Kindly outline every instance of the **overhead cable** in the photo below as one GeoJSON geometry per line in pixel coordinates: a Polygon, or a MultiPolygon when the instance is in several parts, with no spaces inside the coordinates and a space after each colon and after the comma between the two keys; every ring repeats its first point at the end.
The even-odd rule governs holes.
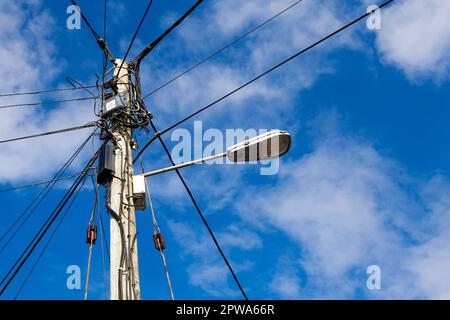
{"type": "Polygon", "coordinates": [[[36,182],[30,184],[14,187],[2,189],[0,189],[0,193],[9,192],[23,189],[28,188],[39,186],[55,182],[63,181],[64,180],[68,180],[76,177],[83,173],[80,172],[69,176],[59,178],[51,179],[46,181],[42,181],[36,182]]]}
{"type": "Polygon", "coordinates": [[[39,90],[24,92],[10,93],[6,93],[0,94],[0,97],[22,96],[25,95],[35,95],[47,93],[60,92],[72,91],[76,90],[87,89],[95,88],[98,86],[94,85],[91,85],[87,86],[70,88],[66,88],[48,89],[39,90]]]}
{"type": "Polygon", "coordinates": [[[0,105],[0,109],[14,108],[19,107],[36,106],[47,105],[63,103],[76,102],[82,101],[93,100],[97,99],[97,97],[83,97],[81,98],[66,99],[60,100],[48,101],[29,103],[23,103],[4,105],[0,105]]]}
{"type": "MultiPolygon", "coordinates": [[[[50,215],[44,223],[31,241],[7,273],[0,282],[0,286],[4,286],[0,290],[0,296],[2,296],[13,280],[34,251],[55,221],[59,216],[62,211],[82,182],[86,178],[85,175],[81,175],[74,183],[71,187],[66,193],[50,215]]],[[[91,168],[98,156],[98,150],[94,155],[88,162],[82,172],[86,172],[91,168]]]]}
{"type": "MultiPolygon", "coordinates": [[[[234,280],[242,294],[245,300],[249,300],[248,299],[247,295],[240,283],[235,272],[234,271],[212,230],[209,224],[201,210],[194,196],[183,177],[177,168],[175,171],[180,180],[187,192],[194,206],[213,241],[220,254],[228,268],[234,280]]],[[[157,137],[161,144],[168,158],[173,166],[176,163],[174,162],[170,152],[165,143],[159,134],[157,137]]],[[[149,121],[155,133],[158,131],[152,120],[149,121]]]]}
{"type": "Polygon", "coordinates": [[[134,34],[128,47],[125,55],[117,72],[118,76],[126,60],[133,45],[141,27],[146,17],[153,2],[153,0],[149,0],[149,2],[137,28],[134,34]]]}
{"type": "Polygon", "coordinates": [[[170,27],[165,31],[156,39],[150,44],[133,60],[136,64],[136,65],[140,65],[141,62],[155,47],[167,36],[179,25],[201,4],[204,0],[199,0],[191,7],[170,27]]]}
{"type": "Polygon", "coordinates": [[[77,190],[75,194],[72,198],[63,215],[50,236],[46,243],[44,247],[41,251],[38,257],[22,283],[14,298],[14,300],[18,300],[17,299],[24,288],[28,282],[31,276],[35,270],[41,259],[48,248],[50,244],[66,217],[70,210],[78,195],[82,189],[86,180],[84,179],[82,184],[81,185],[77,190]]]}
{"type": "Polygon", "coordinates": [[[265,25],[274,20],[303,1],[304,0],[297,0],[297,1],[276,14],[263,22],[254,27],[239,37],[234,40],[215,52],[203,59],[198,62],[177,75],[158,87],[143,97],[144,100],[152,95],[175,81],[186,74],[193,70],[197,68],[204,63],[210,60],[232,46],[239,42],[265,25]]]}
{"type": "Polygon", "coordinates": [[[58,130],[50,131],[42,133],[31,135],[14,138],[4,140],[0,140],[0,144],[8,143],[23,140],[35,138],[39,137],[52,135],[75,131],[98,126],[97,122],[92,122],[87,124],[79,126],[62,129],[58,130]]]}
{"type": "MultiPolygon", "coordinates": [[[[160,132],[162,136],[164,134],[197,115],[202,112],[208,109],[232,95],[241,90],[275,70],[305,53],[322,43],[331,38],[372,14],[379,9],[366,13],[340,28],[317,41],[286,59],[267,70],[239,87],[231,91],[225,95],[204,107],[189,115],[160,132]]],[[[386,6],[395,0],[390,0],[385,2],[378,7],[380,9],[386,6]]]]}
{"type": "Polygon", "coordinates": [[[11,226],[4,232],[0,238],[0,242],[9,234],[12,232],[12,234],[1,248],[0,253],[2,253],[14,238],[18,232],[28,220],[43,201],[49,193],[54,187],[57,181],[57,179],[61,177],[74,161],[94,135],[97,130],[96,128],[91,134],[78,148],[66,162],[59,170],[55,175],[53,179],[46,184],[45,186],[36,196],[22,212],[11,226]],[[24,219],[20,224],[20,222],[24,217],[24,219]]]}
{"type": "MultiPolygon", "coordinates": [[[[104,39],[99,36],[99,35],[94,29],[84,14],[81,9],[80,10],[80,14],[83,20],[90,30],[95,39],[100,47],[105,53],[109,60],[113,63],[115,63],[115,58],[111,52],[104,39]]],[[[78,8],[80,8],[80,7],[74,0],[70,0],[72,4],[78,8]]]]}

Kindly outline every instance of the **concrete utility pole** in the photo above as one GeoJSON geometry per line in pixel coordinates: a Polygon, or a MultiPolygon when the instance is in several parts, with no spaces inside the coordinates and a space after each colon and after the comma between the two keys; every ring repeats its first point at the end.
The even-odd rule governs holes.
{"type": "MultiPolygon", "coordinates": [[[[131,139],[132,129],[121,124],[116,120],[112,120],[114,124],[115,128],[112,132],[117,142],[117,146],[114,151],[115,165],[115,172],[110,185],[110,209],[116,213],[120,218],[119,222],[111,216],[110,225],[110,295],[111,300],[141,300],[140,290],[136,228],[135,210],[134,206],[132,181],[133,173],[131,139]]],[[[130,76],[127,63],[125,62],[119,71],[122,60],[117,59],[114,74],[118,80],[118,93],[127,92],[128,100],[126,113],[119,117],[121,122],[128,123],[129,121],[125,114],[130,114],[131,106],[131,95],[130,76]]]]}

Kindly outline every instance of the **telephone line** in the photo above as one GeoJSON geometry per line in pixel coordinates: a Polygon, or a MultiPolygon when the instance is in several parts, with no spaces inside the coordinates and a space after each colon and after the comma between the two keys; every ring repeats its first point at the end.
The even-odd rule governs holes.
{"type": "Polygon", "coordinates": [[[80,8],[79,12],[83,20],[90,30],[95,39],[100,47],[108,58],[112,63],[115,63],[115,58],[113,54],[111,52],[104,39],[102,39],[99,35],[94,29],[82,11],[80,7],[74,0],[70,0],[73,5],[79,8],[80,8]]]}
{"type": "Polygon", "coordinates": [[[18,297],[28,282],[31,276],[35,270],[41,259],[48,248],[50,244],[60,227],[65,218],[69,212],[72,206],[83,187],[86,181],[86,178],[85,178],[73,197],[70,201],[70,202],[67,208],[63,214],[63,215],[50,236],[35,262],[25,278],[14,298],[16,301],[18,297]]]}
{"type": "Polygon", "coordinates": [[[1,140],[0,143],[1,144],[13,142],[40,137],[58,134],[70,132],[98,126],[99,125],[95,122],[96,123],[90,123],[80,126],[73,127],[52,131],[50,131],[42,133],[31,135],[14,138],[9,139],[5,140],[1,140]]]}
{"type": "Polygon", "coordinates": [[[242,35],[226,45],[212,54],[201,60],[184,71],[180,73],[152,91],[143,97],[143,100],[147,99],[150,96],[154,94],[167,86],[186,74],[193,70],[197,68],[201,65],[210,60],[224,51],[242,40],[251,34],[255,32],[264,26],[277,18],[297,5],[304,1],[302,0],[297,1],[263,22],[256,26],[251,29],[242,35]]]}
{"type": "Polygon", "coordinates": [[[35,95],[47,93],[59,92],[72,91],[76,90],[87,89],[95,88],[98,86],[94,85],[91,85],[87,86],[70,88],[66,88],[46,89],[39,90],[24,92],[10,93],[6,93],[0,94],[0,97],[22,96],[25,95],[35,95]]]}
{"type": "Polygon", "coordinates": [[[48,105],[62,103],[77,102],[81,101],[94,100],[98,98],[99,97],[84,97],[82,98],[68,99],[49,101],[30,103],[13,104],[7,105],[0,105],[0,109],[3,109],[21,107],[33,106],[48,105]]]}
{"type": "Polygon", "coordinates": [[[66,171],[81,152],[94,135],[96,131],[95,129],[91,134],[72,155],[60,169],[56,174],[53,181],[49,182],[37,195],[33,200],[19,216],[15,221],[8,229],[0,238],[0,242],[10,233],[15,229],[12,235],[8,238],[6,242],[0,249],[0,253],[2,253],[13,239],[19,231],[28,220],[33,214],[56,184],[56,179],[66,171]],[[23,217],[24,219],[20,224],[23,217]]]}
{"type": "MultiPolygon", "coordinates": [[[[86,178],[84,174],[77,179],[71,187],[66,193],[59,203],[50,215],[32,240],[13,265],[9,270],[0,283],[3,286],[0,291],[0,296],[2,296],[13,280],[39,244],[42,239],[48,231],[60,214],[68,202],[72,197],[74,193],[78,188],[83,180],[86,178]]],[[[98,150],[84,168],[83,172],[85,172],[92,166],[98,155],[98,150]]]]}
{"type": "Polygon", "coordinates": [[[22,186],[8,188],[4,189],[0,189],[0,193],[8,192],[13,191],[39,186],[46,184],[67,180],[74,178],[83,173],[81,172],[68,176],[54,179],[49,180],[37,182],[26,185],[22,185],[22,186]]]}
{"type": "Polygon", "coordinates": [[[189,16],[195,11],[195,9],[205,0],[199,0],[191,7],[173,24],[156,39],[141,52],[134,60],[136,63],[136,65],[140,65],[141,61],[163,40],[166,37],[177,27],[189,16]]]}
{"type": "MultiPolygon", "coordinates": [[[[188,194],[192,202],[202,221],[215,245],[228,268],[235,282],[242,294],[245,300],[249,300],[248,299],[247,295],[240,283],[238,279],[236,274],[222,249],[209,224],[201,210],[194,196],[182,175],[180,171],[177,168],[175,171],[180,180],[188,194]]],[[[173,165],[175,165],[170,152],[161,136],[157,134],[156,138],[157,137],[161,144],[168,158],[173,165]]],[[[150,124],[156,135],[158,131],[152,120],[150,118],[150,124]]]]}
{"type": "Polygon", "coordinates": [[[129,45],[128,47],[125,55],[118,70],[120,70],[116,73],[119,74],[127,57],[128,57],[130,51],[133,45],[141,27],[146,17],[153,2],[153,0],[150,0],[147,6],[142,18],[141,19],[129,45]]]}
{"type": "MultiPolygon", "coordinates": [[[[293,60],[312,49],[341,32],[367,17],[372,14],[375,10],[363,15],[359,17],[342,27],[319,40],[302,50],[298,52],[262,73],[239,87],[231,91],[225,95],[206,106],[187,116],[181,120],[175,123],[166,129],[161,131],[160,135],[164,134],[197,115],[202,112],[208,109],[232,95],[248,86],[263,77],[287,63],[293,60]]],[[[395,0],[389,0],[380,5],[379,8],[380,9],[386,6],[395,0]]]]}

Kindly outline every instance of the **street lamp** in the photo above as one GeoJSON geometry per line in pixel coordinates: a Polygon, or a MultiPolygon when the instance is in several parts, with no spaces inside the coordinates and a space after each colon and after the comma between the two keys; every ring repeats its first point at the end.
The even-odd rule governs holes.
{"type": "Polygon", "coordinates": [[[277,130],[273,130],[266,133],[237,144],[232,146],[225,152],[207,157],[187,162],[173,166],[144,173],[140,176],[147,177],[174,170],[197,164],[203,163],[220,158],[227,157],[230,161],[238,163],[273,159],[283,155],[289,151],[291,144],[291,136],[287,131],[277,130]]]}

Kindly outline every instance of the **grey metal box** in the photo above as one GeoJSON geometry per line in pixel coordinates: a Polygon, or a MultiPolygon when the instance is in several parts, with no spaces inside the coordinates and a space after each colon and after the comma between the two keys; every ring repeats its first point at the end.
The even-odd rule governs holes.
{"type": "Polygon", "coordinates": [[[114,155],[114,147],[109,144],[103,144],[99,151],[99,154],[97,170],[97,180],[98,184],[104,185],[110,181],[115,170],[114,155]]]}

